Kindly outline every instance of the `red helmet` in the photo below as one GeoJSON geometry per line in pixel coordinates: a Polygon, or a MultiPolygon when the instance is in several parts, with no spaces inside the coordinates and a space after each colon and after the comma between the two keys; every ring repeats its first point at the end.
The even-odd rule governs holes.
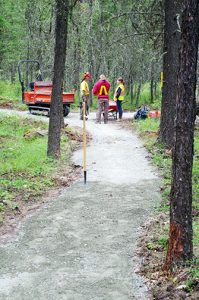
{"type": "Polygon", "coordinates": [[[83,76],[83,79],[90,78],[91,78],[91,76],[89,72],[85,72],[83,76]]]}

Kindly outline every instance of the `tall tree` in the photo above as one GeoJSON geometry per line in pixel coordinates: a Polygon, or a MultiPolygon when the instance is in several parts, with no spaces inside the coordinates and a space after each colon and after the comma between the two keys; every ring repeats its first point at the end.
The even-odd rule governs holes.
{"type": "Polygon", "coordinates": [[[177,87],[176,115],[173,160],[173,180],[171,188],[170,211],[170,233],[169,244],[165,267],[168,269],[175,263],[179,263],[183,261],[192,259],[193,254],[192,237],[192,175],[193,153],[195,110],[196,103],[195,101],[196,75],[198,48],[199,32],[199,0],[187,0],[185,4],[185,9],[182,15],[181,40],[180,43],[179,68],[177,87]]]}
{"type": "MultiPolygon", "coordinates": [[[[94,82],[92,77],[93,75],[93,57],[92,40],[92,19],[93,11],[92,13],[93,7],[93,0],[89,0],[89,33],[88,52],[88,70],[91,75],[91,79],[92,85],[94,82]]],[[[89,101],[89,102],[92,107],[92,91],[90,88],[89,101]]]]}
{"type": "Polygon", "coordinates": [[[60,155],[60,145],[61,129],[61,125],[63,117],[62,89],[63,85],[65,64],[66,52],[67,31],[69,8],[69,0],[56,0],[56,21],[55,36],[56,40],[55,44],[54,67],[53,85],[52,94],[50,114],[49,128],[48,139],[48,147],[47,154],[57,159],[60,155]]]}
{"type": "Polygon", "coordinates": [[[173,143],[174,129],[175,107],[176,103],[177,79],[177,75],[179,64],[178,51],[179,53],[180,31],[180,19],[183,7],[184,0],[177,0],[175,1],[165,0],[165,22],[164,33],[163,66],[164,82],[162,92],[161,120],[160,125],[160,141],[164,143],[168,148],[172,147],[173,143]]]}

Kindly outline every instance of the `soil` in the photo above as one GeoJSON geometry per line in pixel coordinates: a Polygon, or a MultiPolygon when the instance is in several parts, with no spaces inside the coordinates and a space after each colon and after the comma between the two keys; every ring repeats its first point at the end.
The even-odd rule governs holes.
{"type": "Polygon", "coordinates": [[[162,230],[164,227],[169,225],[169,213],[160,213],[160,214],[153,216],[147,221],[143,227],[143,233],[140,237],[137,246],[137,254],[140,258],[139,262],[139,266],[137,272],[145,277],[145,281],[151,293],[153,299],[160,300],[189,299],[193,300],[199,299],[199,280],[194,280],[187,288],[187,282],[191,276],[189,267],[179,268],[174,269],[172,274],[169,274],[163,271],[166,255],[166,247],[159,245],[157,242],[161,237],[163,233],[162,230]]]}

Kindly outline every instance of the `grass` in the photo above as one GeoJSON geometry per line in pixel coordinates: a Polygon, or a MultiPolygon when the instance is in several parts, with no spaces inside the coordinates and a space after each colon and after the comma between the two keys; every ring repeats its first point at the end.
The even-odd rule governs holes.
{"type": "MultiPolygon", "coordinates": [[[[133,99],[131,99],[130,94],[126,94],[125,97],[125,102],[123,106],[124,109],[129,110],[135,110],[140,106],[144,105],[148,105],[150,108],[151,109],[157,109],[160,107],[161,99],[161,91],[159,85],[157,87],[157,94],[152,103],[151,101],[150,88],[150,84],[148,83],[144,83],[141,88],[140,97],[139,97],[137,105],[136,104],[136,96],[134,95],[133,99]]],[[[136,87],[136,84],[135,85],[136,87]]]]}
{"type": "MultiPolygon", "coordinates": [[[[18,109],[23,110],[27,109],[26,105],[22,104],[21,99],[21,87],[19,82],[9,83],[11,82],[7,81],[0,80],[0,106],[6,107],[9,108],[14,108],[18,109]]],[[[145,104],[149,105],[151,109],[157,109],[160,105],[160,89],[158,85],[157,89],[157,94],[156,99],[151,104],[150,100],[150,87],[149,83],[146,83],[142,85],[138,106],[140,106],[145,104]]],[[[124,102],[123,107],[124,110],[135,110],[137,109],[136,105],[136,101],[135,96],[132,100],[129,94],[126,93],[124,102]]],[[[79,106],[79,101],[80,97],[79,92],[78,90],[75,96],[75,103],[71,105],[71,110],[77,110],[79,106]]],[[[89,108],[93,111],[97,109],[98,104],[97,101],[97,97],[93,97],[93,102],[92,107],[89,108]]],[[[111,90],[110,97],[112,100],[113,96],[113,90],[111,90]]]]}
{"type": "Polygon", "coordinates": [[[26,105],[22,104],[21,97],[21,87],[19,83],[11,83],[8,81],[4,81],[0,80],[0,105],[1,107],[10,108],[16,108],[21,110],[25,110],[26,109],[26,105]]]}
{"type": "Polygon", "coordinates": [[[64,155],[59,162],[48,158],[46,154],[47,148],[47,123],[42,122],[29,119],[24,119],[14,116],[5,116],[4,114],[0,114],[0,163],[1,167],[0,172],[0,211],[3,216],[4,211],[8,209],[15,210],[19,208],[20,201],[25,202],[30,200],[43,194],[46,189],[55,185],[54,174],[63,165],[68,166],[71,149],[68,136],[65,134],[62,139],[61,145],[64,155]]]}
{"type": "MultiPolygon", "coordinates": [[[[157,209],[157,211],[162,212],[169,212],[169,197],[171,182],[171,167],[172,163],[171,156],[166,154],[163,145],[157,143],[157,134],[159,126],[159,119],[152,119],[148,118],[147,120],[133,121],[133,126],[139,134],[143,139],[146,147],[151,155],[152,162],[157,166],[160,171],[163,180],[162,201],[160,205],[157,209]]],[[[199,205],[198,201],[199,197],[199,138],[196,132],[194,144],[195,152],[193,164],[193,173],[192,178],[193,184],[192,189],[193,187],[193,240],[194,252],[198,257],[199,253],[199,215],[198,217],[199,209],[199,205]]],[[[199,278],[199,260],[197,259],[195,264],[191,268],[192,277],[191,280],[192,282],[195,278],[199,278]]],[[[163,235],[163,239],[155,242],[157,243],[155,244],[167,246],[168,236],[163,235]]],[[[153,241],[149,243],[149,249],[153,250],[156,246],[153,241]]]]}
{"type": "Polygon", "coordinates": [[[19,82],[15,83],[11,83],[8,81],[4,81],[0,80],[0,95],[3,97],[5,97],[17,100],[17,99],[19,100],[21,96],[21,87],[19,82]]]}

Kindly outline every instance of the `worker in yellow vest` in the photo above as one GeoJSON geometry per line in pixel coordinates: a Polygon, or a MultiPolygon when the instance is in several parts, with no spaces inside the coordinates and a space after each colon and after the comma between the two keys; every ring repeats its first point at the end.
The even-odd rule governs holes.
{"type": "Polygon", "coordinates": [[[118,102],[117,103],[117,107],[119,114],[119,120],[123,119],[122,118],[123,112],[122,107],[122,103],[124,99],[125,84],[123,78],[119,77],[121,78],[118,78],[117,82],[117,86],[115,90],[114,97],[114,101],[118,102]]]}
{"type": "MultiPolygon", "coordinates": [[[[88,106],[89,94],[89,90],[88,81],[90,80],[91,76],[89,72],[85,72],[83,76],[83,77],[80,87],[80,93],[81,97],[80,104],[80,120],[83,120],[83,102],[87,103],[86,104],[86,117],[88,114],[88,106]]],[[[86,118],[87,120],[87,117],[86,118]]]]}

